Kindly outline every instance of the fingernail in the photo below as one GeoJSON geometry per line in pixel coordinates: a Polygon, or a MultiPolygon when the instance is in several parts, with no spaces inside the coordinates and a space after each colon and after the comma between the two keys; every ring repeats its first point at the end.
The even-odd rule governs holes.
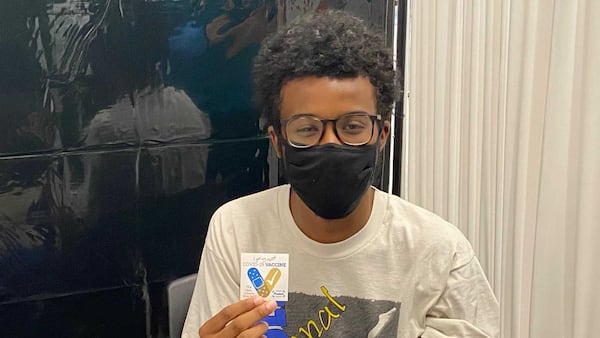
{"type": "Polygon", "coordinates": [[[253,299],[253,303],[256,305],[257,305],[261,304],[265,302],[265,299],[264,298],[259,296],[255,296],[253,299]]]}
{"type": "Polygon", "coordinates": [[[277,307],[277,303],[275,301],[271,300],[272,301],[268,301],[265,305],[266,309],[270,312],[274,311],[277,307]]]}

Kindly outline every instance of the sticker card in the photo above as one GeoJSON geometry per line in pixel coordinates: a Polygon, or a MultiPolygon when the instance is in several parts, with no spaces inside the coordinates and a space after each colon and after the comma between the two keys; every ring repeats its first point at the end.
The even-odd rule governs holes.
{"type": "Polygon", "coordinates": [[[258,253],[241,253],[241,259],[240,292],[240,300],[257,295],[266,298],[278,301],[288,301],[288,282],[289,260],[288,254],[258,253]]]}

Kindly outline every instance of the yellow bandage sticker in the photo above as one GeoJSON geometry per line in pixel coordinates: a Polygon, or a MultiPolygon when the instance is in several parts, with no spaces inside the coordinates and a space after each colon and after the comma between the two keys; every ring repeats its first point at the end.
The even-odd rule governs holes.
{"type": "Polygon", "coordinates": [[[272,268],[267,275],[262,286],[257,290],[258,294],[262,297],[266,297],[270,295],[271,291],[272,291],[279,280],[281,276],[281,271],[277,268],[272,268]]]}

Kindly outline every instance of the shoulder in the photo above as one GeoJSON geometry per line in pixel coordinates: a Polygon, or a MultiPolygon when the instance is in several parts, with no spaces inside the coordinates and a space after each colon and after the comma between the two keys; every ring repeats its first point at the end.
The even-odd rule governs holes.
{"type": "Polygon", "coordinates": [[[289,186],[284,185],[275,187],[238,198],[230,201],[224,204],[215,211],[215,216],[225,216],[229,215],[233,216],[240,215],[255,215],[267,212],[273,212],[277,210],[278,205],[280,198],[285,198],[286,194],[289,190],[289,186]]]}
{"type": "Polygon", "coordinates": [[[235,257],[239,255],[234,252],[226,253],[226,251],[233,250],[246,245],[258,245],[268,240],[272,233],[277,233],[276,229],[280,226],[278,206],[279,199],[284,198],[289,190],[286,186],[280,186],[238,198],[224,204],[215,211],[210,221],[204,247],[217,252],[219,257],[235,257]]]}
{"type": "Polygon", "coordinates": [[[388,199],[386,220],[397,226],[409,228],[408,230],[421,232],[428,235],[438,237],[438,236],[449,237],[454,240],[461,240],[465,237],[456,226],[450,223],[431,211],[405,200],[398,196],[378,191],[381,194],[386,194],[388,199]]]}
{"type": "Polygon", "coordinates": [[[211,219],[209,230],[213,235],[230,236],[235,233],[241,236],[249,236],[254,232],[260,232],[269,231],[270,228],[279,226],[279,205],[286,203],[285,200],[289,194],[289,186],[283,185],[238,198],[224,204],[215,211],[211,219]]]}
{"type": "Polygon", "coordinates": [[[402,236],[402,240],[420,249],[423,254],[430,254],[435,253],[453,257],[454,265],[460,265],[465,264],[474,257],[474,253],[470,243],[461,231],[457,227],[436,214],[424,208],[403,199],[404,198],[378,191],[378,193],[387,195],[388,200],[385,218],[385,222],[390,226],[392,232],[402,236]]]}

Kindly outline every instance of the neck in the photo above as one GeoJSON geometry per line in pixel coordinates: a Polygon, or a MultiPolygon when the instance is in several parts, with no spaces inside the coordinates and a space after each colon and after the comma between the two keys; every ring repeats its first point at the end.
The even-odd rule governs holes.
{"type": "Polygon", "coordinates": [[[314,213],[299,197],[292,188],[290,195],[290,209],[294,220],[299,229],[308,237],[315,241],[322,243],[334,243],[342,241],[350,237],[358,232],[366,225],[371,213],[375,192],[373,188],[369,188],[362,198],[357,207],[347,216],[343,218],[331,220],[322,218],[314,213]]]}

